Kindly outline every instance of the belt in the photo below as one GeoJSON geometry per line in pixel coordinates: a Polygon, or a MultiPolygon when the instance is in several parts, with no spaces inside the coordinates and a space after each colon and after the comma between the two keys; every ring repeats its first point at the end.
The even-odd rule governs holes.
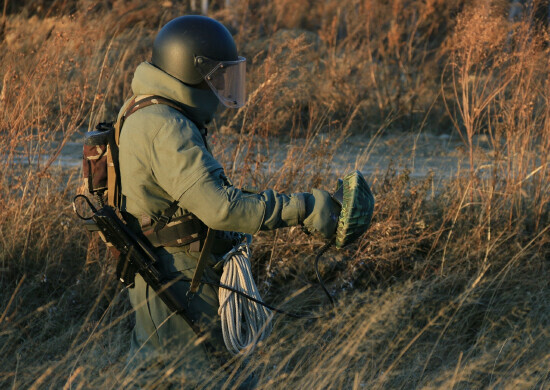
{"type": "Polygon", "coordinates": [[[190,245],[190,251],[200,251],[201,241],[205,240],[207,229],[206,225],[192,214],[188,214],[173,219],[169,222],[161,229],[155,232],[155,225],[149,216],[142,217],[141,224],[141,229],[143,234],[151,243],[155,247],[176,247],[190,245]]]}

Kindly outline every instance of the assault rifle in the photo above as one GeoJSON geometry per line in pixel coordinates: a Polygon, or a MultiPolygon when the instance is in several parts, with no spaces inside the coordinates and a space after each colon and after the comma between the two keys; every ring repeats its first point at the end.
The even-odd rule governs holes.
{"type": "Polygon", "coordinates": [[[73,202],[73,207],[80,218],[86,221],[85,225],[88,231],[101,233],[103,239],[118,259],[116,270],[118,278],[128,287],[133,287],[135,274],[139,273],[147,284],[152,288],[167,306],[171,310],[182,316],[197,334],[202,334],[197,324],[198,314],[189,309],[189,300],[181,297],[176,292],[174,283],[179,280],[164,275],[158,270],[159,260],[151,246],[146,240],[133,232],[119,217],[113,208],[108,205],[103,205],[100,209],[96,209],[89,199],[83,195],[77,195],[73,202]],[[93,213],[91,217],[83,217],[77,210],[75,202],[78,198],[82,198],[86,201],[93,213]]]}

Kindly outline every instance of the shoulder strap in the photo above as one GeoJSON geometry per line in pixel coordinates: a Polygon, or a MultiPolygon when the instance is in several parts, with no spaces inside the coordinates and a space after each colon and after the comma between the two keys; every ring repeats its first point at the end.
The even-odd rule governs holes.
{"type": "Polygon", "coordinates": [[[117,209],[120,209],[121,191],[120,179],[119,154],[118,145],[119,143],[120,131],[124,122],[127,117],[129,112],[133,109],[136,104],[136,96],[134,96],[126,105],[124,112],[117,120],[114,126],[114,135],[109,140],[107,151],[107,200],[107,204],[117,209]]]}

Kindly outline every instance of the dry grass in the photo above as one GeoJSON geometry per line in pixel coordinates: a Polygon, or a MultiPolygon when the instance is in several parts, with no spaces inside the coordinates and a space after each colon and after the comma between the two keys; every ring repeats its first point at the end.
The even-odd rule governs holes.
{"type": "MultiPolygon", "coordinates": [[[[250,361],[237,361],[233,384],[255,370],[261,388],[547,388],[550,380],[550,272],[550,176],[547,153],[550,149],[548,31],[528,14],[510,20],[507,1],[315,1],[247,0],[225,10],[214,2],[211,12],[234,30],[238,45],[248,60],[249,104],[241,110],[219,112],[212,133],[216,153],[235,183],[285,191],[309,190],[313,185],[331,190],[336,177],[344,174],[331,162],[349,135],[370,137],[374,148],[381,134],[458,134],[465,144],[459,174],[437,183],[433,176],[415,180],[405,166],[391,165],[369,178],[378,201],[370,233],[348,250],[328,252],[321,268],[339,302],[330,310],[314,278],[311,261],[321,242],[294,229],[260,233],[254,243],[254,270],[266,299],[291,310],[325,313],[323,320],[298,320],[278,316],[273,334],[250,361]],[[480,134],[488,139],[489,147],[477,145],[480,134]]],[[[148,57],[153,35],[168,19],[187,11],[178,1],[45,1],[39,10],[32,2],[7,3],[0,47],[0,153],[3,157],[0,178],[0,387],[5,388],[116,388],[138,382],[155,389],[169,382],[185,387],[185,380],[169,369],[149,369],[148,374],[124,371],[133,317],[125,295],[114,279],[113,263],[96,237],[88,237],[70,209],[70,199],[80,189],[79,171],[58,165],[60,149],[84,129],[114,115],[128,93],[134,67],[148,57]]],[[[220,372],[207,385],[226,380],[220,372]]],[[[368,153],[355,162],[363,170],[368,153]]]]}

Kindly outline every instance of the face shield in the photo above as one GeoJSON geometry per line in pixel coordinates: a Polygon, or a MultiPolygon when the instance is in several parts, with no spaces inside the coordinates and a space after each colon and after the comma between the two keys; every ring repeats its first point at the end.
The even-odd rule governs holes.
{"type": "Polygon", "coordinates": [[[206,82],[216,95],[221,102],[226,106],[230,108],[238,108],[243,106],[246,100],[245,83],[246,59],[240,56],[237,61],[216,61],[206,57],[198,56],[195,59],[195,66],[206,82]]]}

